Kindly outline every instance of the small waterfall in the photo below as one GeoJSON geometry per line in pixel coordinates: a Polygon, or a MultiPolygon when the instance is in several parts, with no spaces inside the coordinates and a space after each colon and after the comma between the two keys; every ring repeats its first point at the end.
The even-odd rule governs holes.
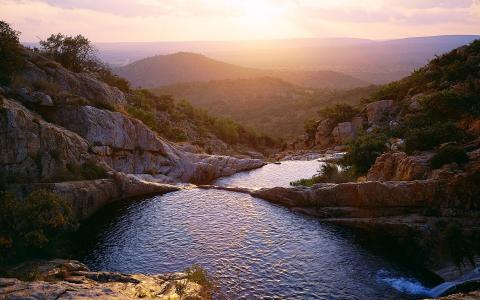
{"type": "Polygon", "coordinates": [[[396,277],[389,272],[384,270],[380,270],[377,274],[377,281],[386,284],[403,293],[414,295],[429,297],[433,298],[443,296],[449,291],[461,285],[473,282],[480,282],[480,267],[470,273],[458,279],[453,281],[445,282],[431,289],[424,286],[418,281],[412,278],[396,277]]]}

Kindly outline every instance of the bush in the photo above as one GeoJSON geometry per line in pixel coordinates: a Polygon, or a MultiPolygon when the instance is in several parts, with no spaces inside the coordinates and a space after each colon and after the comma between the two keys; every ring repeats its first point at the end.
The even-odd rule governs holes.
{"type": "Polygon", "coordinates": [[[334,123],[338,123],[350,121],[352,118],[359,114],[358,110],[352,106],[347,104],[336,104],[335,106],[331,107],[327,107],[319,111],[320,116],[324,118],[332,119],[334,123]]]}
{"type": "Polygon", "coordinates": [[[438,150],[435,155],[431,158],[430,162],[431,168],[435,169],[439,168],[446,164],[452,163],[454,162],[458,164],[463,164],[468,162],[469,158],[464,148],[452,145],[450,145],[445,147],[438,150]]]}
{"type": "Polygon", "coordinates": [[[458,142],[464,139],[465,135],[464,131],[456,127],[453,123],[448,122],[446,123],[437,123],[427,126],[420,128],[416,128],[414,127],[408,130],[405,135],[405,145],[407,153],[411,153],[415,151],[419,151],[430,150],[439,145],[443,143],[450,142],[458,142]]]}
{"type": "Polygon", "coordinates": [[[330,163],[325,163],[320,169],[316,175],[309,179],[302,179],[295,181],[291,182],[290,185],[295,186],[303,186],[310,187],[318,183],[342,183],[355,181],[356,178],[350,169],[340,170],[336,164],[330,163]]]}
{"type": "Polygon", "coordinates": [[[92,72],[96,72],[103,67],[100,63],[96,56],[96,50],[88,39],[82,35],[72,36],[66,36],[60,33],[56,34],[53,34],[46,40],[39,41],[42,48],[42,53],[52,58],[66,68],[74,72],[83,72],[87,71],[92,72]]]}
{"type": "Polygon", "coordinates": [[[66,233],[75,229],[76,225],[73,216],[71,207],[67,202],[54,194],[46,190],[38,190],[29,194],[25,200],[18,200],[11,194],[4,192],[0,194],[0,264],[8,262],[12,264],[12,260],[40,257],[55,255],[57,251],[61,251],[59,244],[66,233]]]}
{"type": "Polygon", "coordinates": [[[13,74],[17,70],[23,66],[24,61],[21,54],[21,46],[19,42],[19,32],[12,29],[9,24],[5,22],[0,20],[0,83],[6,84],[11,82],[13,74]]]}
{"type": "Polygon", "coordinates": [[[205,269],[198,265],[195,265],[186,269],[184,273],[187,273],[187,279],[198,284],[202,286],[201,296],[207,299],[211,299],[214,294],[218,293],[218,286],[215,281],[208,273],[205,269]]]}
{"type": "Polygon", "coordinates": [[[141,121],[153,130],[157,130],[155,114],[153,112],[144,110],[145,109],[137,108],[132,106],[128,106],[127,109],[128,114],[133,117],[141,121]]]}
{"type": "Polygon", "coordinates": [[[346,154],[340,162],[343,166],[351,167],[351,171],[354,175],[359,176],[366,174],[375,161],[377,157],[381,155],[386,149],[387,137],[380,133],[376,134],[372,133],[364,133],[359,135],[359,137],[348,145],[348,150],[346,154]]]}

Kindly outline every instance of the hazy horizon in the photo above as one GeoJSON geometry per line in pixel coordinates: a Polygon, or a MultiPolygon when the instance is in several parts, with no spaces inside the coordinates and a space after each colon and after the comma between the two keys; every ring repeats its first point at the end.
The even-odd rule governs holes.
{"type": "Polygon", "coordinates": [[[95,43],[142,42],[215,42],[295,39],[356,38],[374,40],[382,40],[443,35],[475,35],[480,27],[480,0],[442,1],[428,1],[370,0],[361,2],[348,0],[332,2],[328,1],[298,0],[224,0],[220,1],[202,0],[193,2],[176,0],[166,1],[146,0],[134,3],[126,0],[83,1],[69,0],[0,0],[0,8],[3,18],[22,33],[21,38],[22,42],[35,42],[59,31],[68,34],[83,34],[95,43]]]}

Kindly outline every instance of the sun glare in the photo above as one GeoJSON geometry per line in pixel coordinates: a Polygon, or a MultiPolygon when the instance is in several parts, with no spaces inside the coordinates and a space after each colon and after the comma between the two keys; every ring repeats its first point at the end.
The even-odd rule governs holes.
{"type": "Polygon", "coordinates": [[[275,4],[269,1],[259,1],[244,0],[237,2],[242,14],[242,18],[244,18],[246,23],[257,26],[273,26],[281,18],[279,18],[284,10],[284,7],[280,4],[275,4]]]}

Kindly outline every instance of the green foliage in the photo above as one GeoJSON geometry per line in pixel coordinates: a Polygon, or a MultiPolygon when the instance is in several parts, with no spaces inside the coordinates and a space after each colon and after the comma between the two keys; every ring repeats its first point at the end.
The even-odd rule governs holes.
{"type": "Polygon", "coordinates": [[[75,229],[76,225],[73,216],[71,207],[66,201],[46,190],[38,190],[29,194],[25,200],[16,199],[12,194],[3,192],[0,195],[0,264],[5,263],[12,263],[12,260],[23,259],[35,257],[43,257],[55,254],[60,248],[59,243],[65,233],[69,232],[75,229]]]}
{"type": "Polygon", "coordinates": [[[341,159],[341,164],[352,168],[351,172],[355,175],[360,176],[366,174],[375,161],[377,157],[381,155],[386,149],[387,137],[381,133],[361,133],[357,139],[349,144],[347,154],[341,159]]]}
{"type": "Polygon", "coordinates": [[[454,162],[458,164],[463,164],[468,162],[469,158],[464,148],[462,147],[451,145],[445,147],[438,150],[435,155],[431,158],[430,163],[431,167],[435,169],[439,168],[446,164],[454,162]]]}
{"type": "Polygon", "coordinates": [[[106,66],[102,64],[102,67],[97,71],[97,75],[99,79],[111,86],[116,87],[120,90],[125,93],[129,93],[131,90],[130,83],[125,79],[117,75],[113,74],[111,70],[106,66]]]}
{"type": "Polygon", "coordinates": [[[1,20],[0,21],[0,83],[10,83],[15,72],[24,65],[24,61],[21,54],[21,46],[19,42],[19,32],[12,29],[9,24],[1,20]]]}
{"type": "Polygon", "coordinates": [[[317,129],[317,122],[315,121],[316,120],[310,119],[305,122],[304,127],[305,132],[310,140],[313,140],[315,136],[317,129]]]}
{"type": "Polygon", "coordinates": [[[157,126],[156,125],[155,115],[153,112],[144,110],[145,109],[137,108],[132,106],[128,106],[127,109],[128,114],[133,117],[138,119],[153,130],[156,130],[157,126]]]}
{"type": "Polygon", "coordinates": [[[211,299],[214,294],[218,292],[218,286],[215,282],[214,278],[209,275],[205,269],[198,265],[194,265],[191,267],[186,269],[184,273],[187,273],[187,279],[198,284],[202,287],[201,296],[207,299],[211,299]]]}
{"type": "Polygon", "coordinates": [[[351,182],[356,180],[356,176],[352,173],[351,169],[345,169],[341,170],[338,165],[331,163],[325,163],[320,169],[316,175],[309,179],[302,179],[295,181],[291,182],[290,185],[295,186],[303,186],[310,187],[318,183],[340,183],[351,182]]]}
{"type": "Polygon", "coordinates": [[[465,138],[465,133],[460,129],[456,127],[453,123],[448,122],[446,123],[435,123],[431,125],[422,127],[415,127],[409,128],[405,135],[405,145],[407,153],[411,153],[415,151],[420,151],[429,150],[443,143],[450,142],[458,142],[465,138]]]}
{"type": "Polygon", "coordinates": [[[326,118],[332,119],[334,123],[339,123],[349,121],[354,117],[359,114],[359,111],[355,108],[348,104],[343,103],[339,104],[334,105],[336,106],[330,107],[326,107],[320,110],[319,113],[321,117],[326,118]]]}
{"type": "Polygon", "coordinates": [[[238,124],[237,124],[233,121],[231,119],[223,118],[217,118],[214,123],[213,126],[218,137],[224,141],[230,144],[234,144],[238,143],[239,139],[239,134],[238,130],[239,130],[238,124]]]}
{"type": "Polygon", "coordinates": [[[88,39],[82,35],[72,36],[67,36],[60,33],[56,34],[52,34],[47,40],[40,41],[43,53],[49,56],[61,64],[66,68],[74,72],[81,72],[88,71],[93,72],[99,70],[99,61],[96,56],[96,50],[88,39]]]}

